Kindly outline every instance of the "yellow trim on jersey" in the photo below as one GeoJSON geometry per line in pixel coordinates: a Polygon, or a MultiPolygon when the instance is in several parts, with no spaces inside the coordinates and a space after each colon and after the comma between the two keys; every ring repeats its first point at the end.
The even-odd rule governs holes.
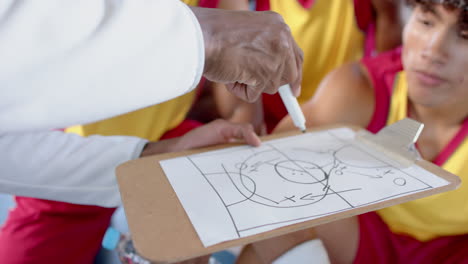
{"type": "Polygon", "coordinates": [[[66,129],[66,132],[75,133],[84,136],[97,134],[106,136],[115,135],[121,135],[134,136],[154,141],[158,140],[163,134],[179,125],[185,118],[193,102],[195,95],[195,91],[163,103],[119,116],[90,124],[71,127],[66,129]]]}
{"type": "Polygon", "coordinates": [[[198,6],[199,2],[199,0],[180,0],[183,2],[188,5],[193,6],[198,6]]]}
{"type": "Polygon", "coordinates": [[[354,6],[352,0],[316,0],[310,9],[306,9],[296,0],[270,0],[270,4],[271,10],[277,12],[282,15],[285,21],[289,26],[296,41],[304,53],[304,57],[302,91],[298,102],[303,103],[311,98],[322,79],[332,70],[344,63],[356,60],[362,57],[364,44],[364,34],[360,31],[355,18],[354,6]]]}
{"type": "MultiPolygon", "coordinates": [[[[392,232],[408,234],[421,241],[426,241],[437,237],[444,236],[464,234],[468,234],[468,202],[467,198],[468,194],[468,156],[468,141],[466,138],[464,141],[451,156],[448,161],[443,164],[443,168],[460,177],[462,181],[461,187],[457,190],[444,193],[379,210],[378,213],[389,226],[392,232]]],[[[390,110],[387,125],[407,117],[407,104],[408,100],[407,93],[408,89],[407,85],[406,76],[403,72],[398,75],[392,96],[390,110]]]]}

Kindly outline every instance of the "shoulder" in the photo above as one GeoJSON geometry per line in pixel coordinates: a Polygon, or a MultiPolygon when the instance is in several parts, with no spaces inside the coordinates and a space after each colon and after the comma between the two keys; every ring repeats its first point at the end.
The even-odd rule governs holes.
{"type": "Polygon", "coordinates": [[[361,62],[365,70],[368,74],[370,80],[374,86],[385,86],[389,88],[393,86],[394,77],[395,77],[397,73],[403,70],[402,62],[401,57],[402,49],[403,48],[399,47],[392,50],[382,53],[375,57],[369,58],[364,58],[361,62]]]}
{"type": "Polygon", "coordinates": [[[340,123],[357,125],[364,127],[369,123],[372,117],[375,105],[373,84],[363,64],[355,62],[344,65],[329,73],[321,83],[314,97],[304,105],[304,109],[308,116],[310,123],[314,123],[318,125],[326,125],[340,123]]]}
{"type": "MultiPolygon", "coordinates": [[[[354,125],[362,127],[366,127],[371,120],[374,108],[374,96],[372,83],[369,78],[362,64],[358,62],[354,62],[342,66],[331,72],[324,78],[312,99],[301,106],[305,116],[307,127],[311,127],[333,125],[339,124],[344,125],[354,125]]],[[[291,118],[287,116],[278,124],[274,132],[279,132],[292,129],[294,126],[291,118]]]]}

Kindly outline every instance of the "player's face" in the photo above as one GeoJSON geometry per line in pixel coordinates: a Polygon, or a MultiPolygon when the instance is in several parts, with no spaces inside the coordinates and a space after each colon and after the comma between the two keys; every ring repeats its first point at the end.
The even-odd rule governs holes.
{"type": "Polygon", "coordinates": [[[454,104],[468,103],[468,25],[463,26],[459,24],[460,9],[448,10],[438,3],[427,6],[417,5],[414,10],[405,28],[403,38],[403,63],[407,74],[409,98],[415,103],[430,107],[441,107],[454,104]]]}

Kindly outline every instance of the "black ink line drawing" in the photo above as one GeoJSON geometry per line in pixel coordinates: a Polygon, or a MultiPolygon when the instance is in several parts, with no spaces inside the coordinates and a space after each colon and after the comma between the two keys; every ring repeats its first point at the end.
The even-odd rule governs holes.
{"type": "MultiPolygon", "coordinates": [[[[416,178],[345,141],[340,144],[335,143],[341,139],[329,133],[334,139],[334,145],[328,148],[321,146],[315,150],[313,146],[307,147],[279,147],[273,144],[264,144],[262,151],[246,151],[235,150],[237,155],[246,157],[239,160],[228,161],[217,165],[220,170],[207,172],[201,167],[202,160],[211,157],[206,155],[187,157],[193,165],[210,185],[223,204],[239,237],[249,235],[251,231],[263,227],[310,219],[331,214],[374,203],[387,199],[432,188],[430,185],[416,178]],[[304,211],[303,216],[299,217],[270,220],[248,224],[239,211],[243,206],[251,208],[260,208],[281,216],[281,210],[288,210],[295,209],[304,211]],[[378,193],[368,198],[369,189],[382,187],[382,194],[378,193]],[[332,208],[327,208],[330,202],[342,201],[340,207],[332,208]]],[[[228,151],[217,155],[230,155],[228,151]]]]}

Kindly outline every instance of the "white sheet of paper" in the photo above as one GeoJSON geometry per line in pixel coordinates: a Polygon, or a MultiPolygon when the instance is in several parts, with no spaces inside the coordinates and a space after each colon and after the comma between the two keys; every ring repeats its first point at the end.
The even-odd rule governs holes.
{"type": "Polygon", "coordinates": [[[414,193],[449,184],[447,181],[415,165],[404,169],[396,168],[372,151],[367,152],[366,147],[354,140],[355,131],[345,128],[330,130],[305,134],[263,142],[262,146],[256,148],[248,146],[235,147],[161,161],[162,167],[205,247],[229,240],[256,234],[295,223],[414,193]]]}

